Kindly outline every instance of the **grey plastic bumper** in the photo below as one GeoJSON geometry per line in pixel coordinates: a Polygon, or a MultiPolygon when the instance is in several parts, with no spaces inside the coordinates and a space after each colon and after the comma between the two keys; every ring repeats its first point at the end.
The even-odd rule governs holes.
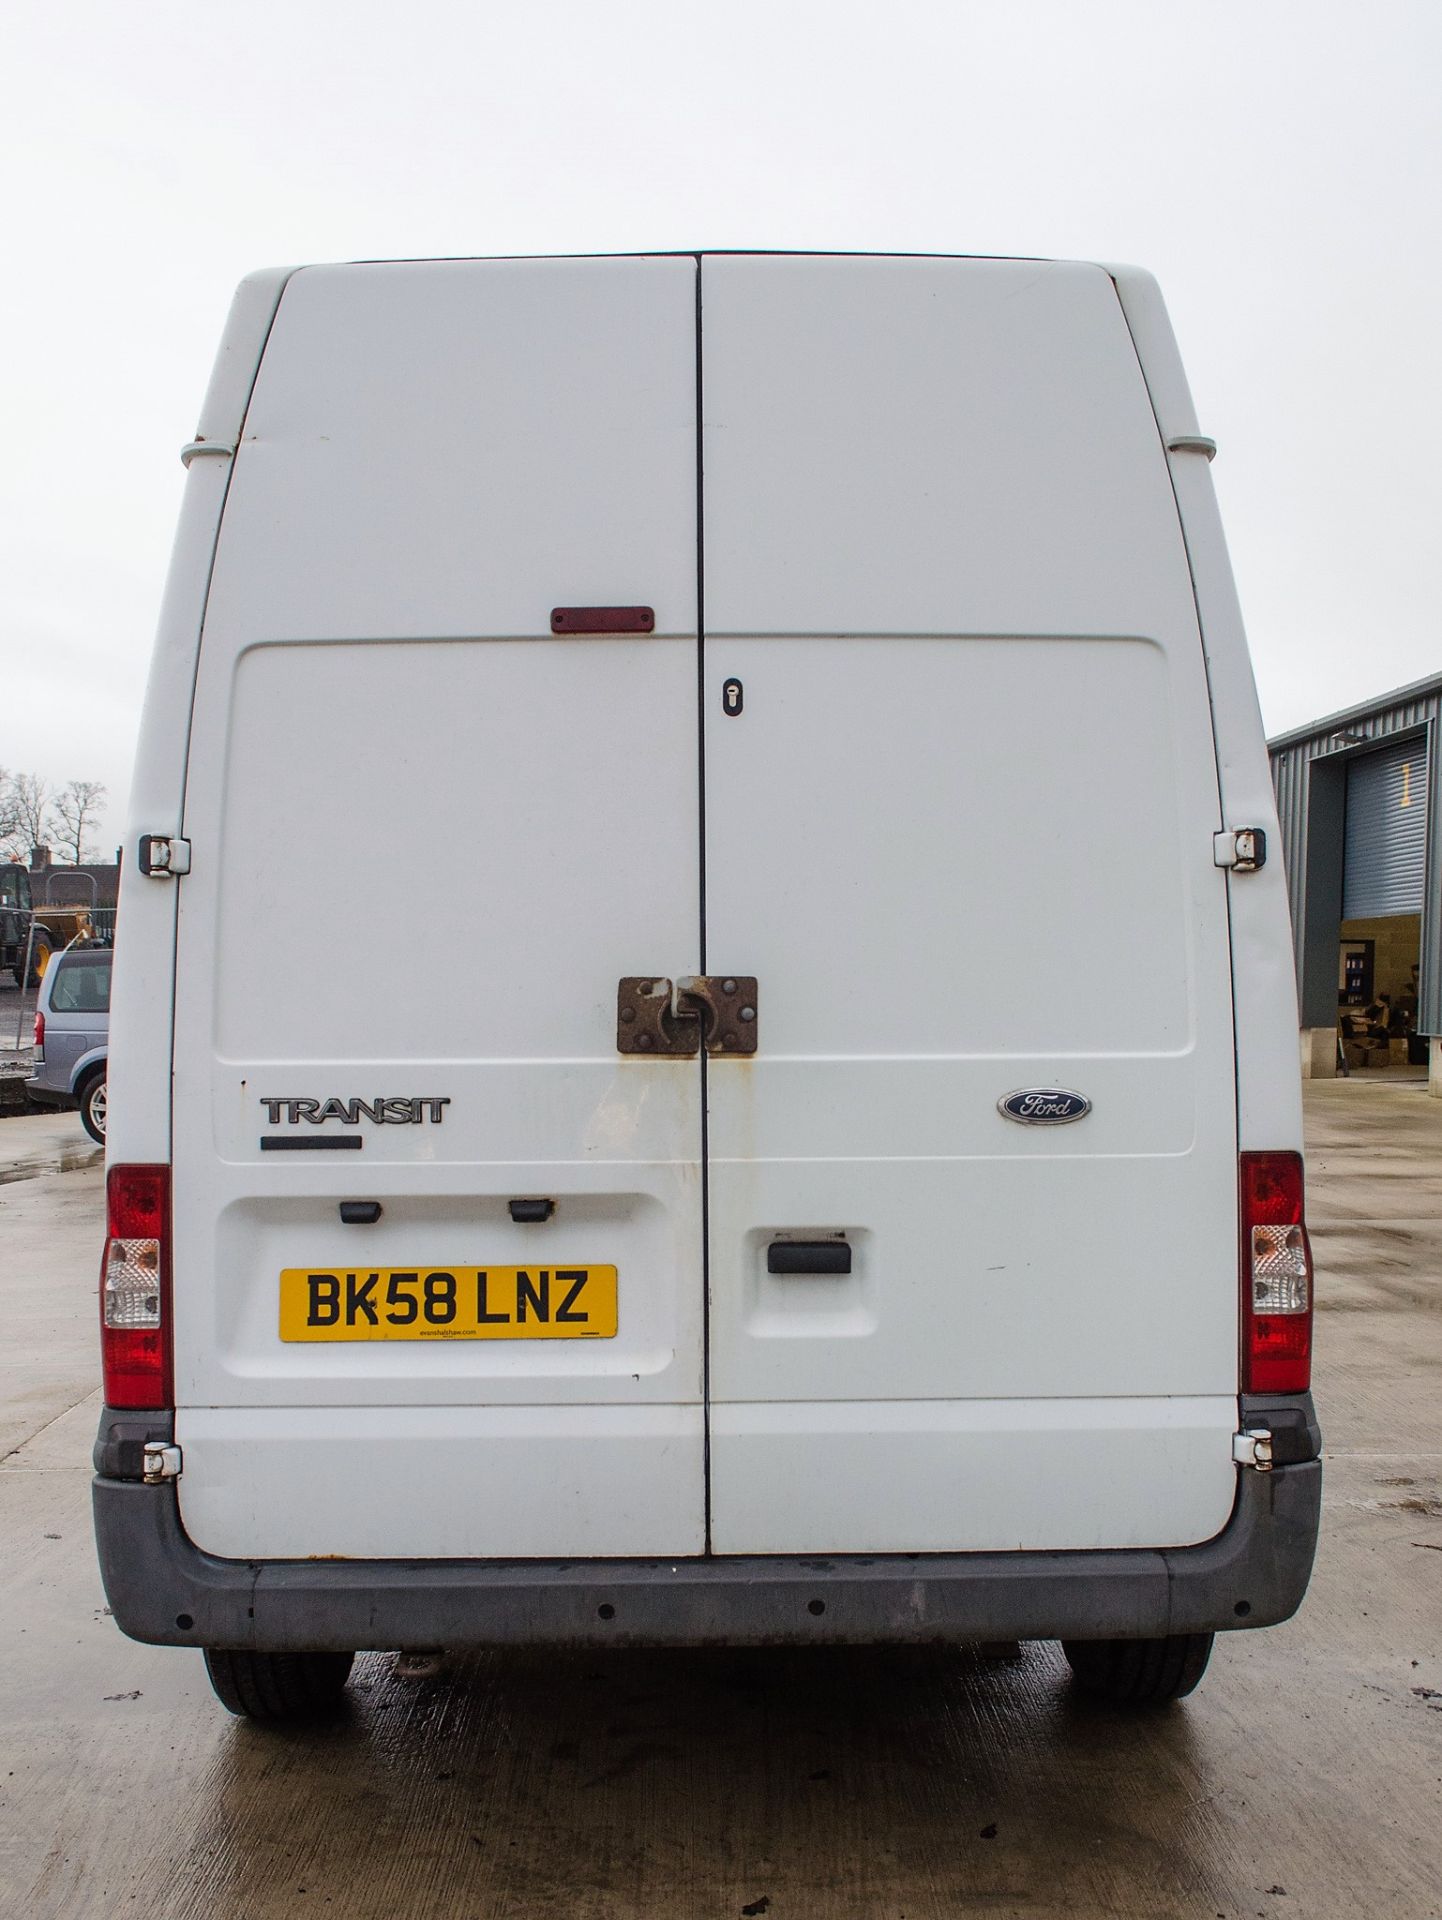
{"type": "Polygon", "coordinates": [[[1315,1553],[1320,1511],[1321,1463],[1313,1460],[1265,1471],[1241,1470],[1233,1519],[1213,1541],[1184,1549],[1047,1553],[557,1562],[228,1561],[201,1552],[182,1531],[174,1485],[96,1477],[94,1515],[103,1582],[116,1623],[131,1637],[153,1643],[280,1651],[554,1645],[714,1645],[973,1641],[995,1639],[1144,1637],[1274,1624],[1293,1615],[1305,1591],[1315,1553]]]}

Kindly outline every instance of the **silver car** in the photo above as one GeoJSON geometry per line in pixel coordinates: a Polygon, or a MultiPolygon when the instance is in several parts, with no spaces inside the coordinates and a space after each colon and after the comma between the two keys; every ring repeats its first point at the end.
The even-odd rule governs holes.
{"type": "Polygon", "coordinates": [[[50,963],[38,993],[35,1026],[34,1073],[26,1082],[28,1094],[37,1101],[61,1106],[78,1105],[84,1127],[94,1140],[103,1144],[106,1128],[108,1021],[113,953],[108,948],[70,947],[50,963]]]}

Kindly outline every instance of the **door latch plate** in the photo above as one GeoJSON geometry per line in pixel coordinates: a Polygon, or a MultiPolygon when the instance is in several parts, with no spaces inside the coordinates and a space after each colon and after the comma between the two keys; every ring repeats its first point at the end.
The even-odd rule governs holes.
{"type": "Polygon", "coordinates": [[[726,975],[681,977],[676,980],[650,975],[622,977],[618,987],[617,1048],[621,1054],[660,1057],[695,1057],[703,1047],[712,1056],[753,1056],[757,1050],[757,979],[753,976],[726,975]]]}

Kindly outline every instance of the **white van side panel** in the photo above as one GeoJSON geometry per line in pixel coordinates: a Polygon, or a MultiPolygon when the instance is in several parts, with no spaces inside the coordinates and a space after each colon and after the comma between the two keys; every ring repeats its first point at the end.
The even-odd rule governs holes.
{"type": "Polygon", "coordinates": [[[251,406],[215,570],[208,628],[231,644],[248,640],[547,636],[553,605],[652,605],[658,635],[696,632],[694,259],[615,259],[391,263],[302,269],[289,280],[279,320],[285,350],[268,356],[251,406]]]}
{"type": "Polygon", "coordinates": [[[1114,287],[1102,269],[1031,262],[706,258],[703,264],[708,968],[757,974],[762,1044],[755,1061],[713,1060],[707,1074],[711,1257],[712,1539],[717,1552],[864,1552],[1190,1544],[1220,1531],[1234,1504],[1238,1324],[1234,1062],[1225,879],[1212,862],[1220,811],[1206,676],[1187,561],[1157,424],[1114,287]],[[845,1278],[769,1275],[769,1241],[845,1234],[853,1255],[845,1278]],[[1000,1098],[1028,1085],[1079,1089],[1093,1110],[1072,1126],[1020,1127],[997,1112],[1000,1098]],[[723,718],[722,684],[743,682],[742,713],[723,718]]]}
{"type": "Polygon", "coordinates": [[[868,1516],[870,1552],[917,1552],[920,1514],[909,1495],[922,1460],[931,1511],[927,1547],[949,1552],[957,1539],[996,1551],[1150,1547],[1212,1537],[1226,1521],[1231,1507],[1197,1465],[1215,1449],[1217,1431],[1234,1427],[1234,1399],[1173,1396],[1131,1399],[949,1399],[717,1405],[712,1416],[713,1506],[729,1531],[745,1524],[753,1552],[787,1553],[801,1540],[814,1552],[849,1552],[861,1512],[868,1516]],[[827,1457],[825,1473],[777,1472],[790,1443],[827,1457]],[[1124,1503],[1105,1497],[1112,1487],[1126,1490],[1124,1503]],[[767,1488],[764,1509],[754,1499],[757,1486],[767,1488]]]}
{"type": "MultiPolygon", "coordinates": [[[[197,659],[215,545],[230,476],[229,458],[208,455],[190,462],[141,719],[121,877],[124,935],[115,953],[108,1065],[111,1100],[106,1147],[111,1164],[168,1163],[171,1152],[171,1068],[177,887],[140,874],[136,855],[141,834],[179,833],[197,659]]],[[[196,439],[227,446],[237,442],[265,342],[289,269],[256,272],[241,283],[234,297],[196,429],[196,439]]]]}
{"type": "Polygon", "coordinates": [[[1155,420],[1110,276],[1097,266],[1039,261],[707,256],[703,265],[707,636],[741,633],[802,634],[1159,635],[1196,616],[1155,420]]]}
{"type": "Polygon", "coordinates": [[[630,1556],[667,1556],[699,1549],[695,1501],[701,1466],[695,1413],[674,1405],[348,1407],[321,1406],[280,1409],[195,1408],[186,1413],[182,1494],[186,1529],[198,1540],[223,1540],[231,1558],[454,1558],[458,1536],[478,1555],[503,1541],[507,1557],[558,1559],[616,1554],[619,1538],[630,1556]],[[364,1498],[349,1495],[360,1474],[364,1498]]]}
{"type": "MultiPolygon", "coordinates": [[[[654,714],[694,712],[694,640],[526,639],[248,647],[218,690],[224,655],[204,652],[202,699],[228,717],[229,745],[193,767],[189,815],[214,851],[185,879],[181,951],[214,954],[181,978],[176,1103],[189,1122],[177,1154],[177,1392],[182,1407],[432,1406],[449,1403],[686,1403],[700,1432],[699,1109],[696,1063],[623,1060],[615,1056],[615,983],[640,955],[672,955],[694,971],[697,952],[695,733],[679,723],[657,733],[654,714]],[[622,1267],[622,1312],[617,1336],[603,1340],[281,1343],[277,1330],[277,1276],[286,1266],[528,1265],[606,1262],[622,1267]],[[274,1135],[262,1098],[336,1094],[445,1100],[439,1124],[362,1126],[363,1151],[264,1152],[260,1140],[274,1135]],[[338,1199],[376,1195],[385,1209],[375,1226],[346,1229],[335,1216],[338,1199]],[[557,1215],[537,1229],[508,1218],[509,1197],[556,1197],[557,1215]],[[414,886],[416,821],[438,823],[437,858],[414,886]],[[646,822],[645,861],[613,858],[623,822],[646,822]],[[539,732],[515,720],[538,701],[546,718],[539,732]],[[187,1289],[192,1267],[215,1283],[187,1289]]],[[[186,1471],[186,1502],[205,1475],[186,1471]]]]}
{"type": "MultiPolygon", "coordinates": [[[[1193,578],[1208,670],[1224,817],[1228,827],[1261,826],[1272,854],[1261,871],[1228,877],[1236,1033],[1239,1146],[1242,1150],[1302,1149],[1302,1114],[1296,1043],[1298,1008],[1285,879],[1275,802],[1255,681],[1209,464],[1203,452],[1180,450],[1169,452],[1170,469],[1193,578]]],[[[1199,433],[1190,391],[1159,289],[1152,276],[1134,267],[1111,269],[1153,400],[1164,444],[1199,433]]]]}
{"type": "Polygon", "coordinates": [[[199,1545],[222,1556],[688,1554],[704,1547],[700,1063],[618,1058],[615,995],[622,975],[696,973],[700,964],[694,259],[449,263],[304,270],[288,283],[256,384],[222,524],[200,662],[185,821],[194,859],[181,893],[175,1097],[175,1356],[182,1520],[199,1545]],[[281,1340],[280,1271],[597,1266],[618,1269],[618,1332],[611,1338],[281,1340]],[[295,1097],[433,1102],[415,1125],[358,1120],[359,1150],[267,1150],[308,1130],[283,1104],[295,1097]],[[556,605],[651,605],[655,633],[553,636],[556,605]],[[551,1220],[519,1224],[508,1202],[536,1195],[555,1201],[551,1220]],[[379,1201],[373,1225],[342,1224],[343,1199],[379,1201]]]}

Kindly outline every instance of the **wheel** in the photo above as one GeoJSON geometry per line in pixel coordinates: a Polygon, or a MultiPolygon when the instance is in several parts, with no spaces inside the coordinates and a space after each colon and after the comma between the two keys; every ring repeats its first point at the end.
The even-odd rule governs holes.
{"type": "Polygon", "coordinates": [[[261,1723],[276,1724],[306,1722],[325,1718],[337,1712],[354,1659],[353,1653],[335,1652],[266,1653],[242,1650],[204,1649],[204,1656],[208,1677],[219,1700],[232,1713],[261,1723]]]}
{"type": "Polygon", "coordinates": [[[1164,1705],[1189,1695],[1201,1680],[1212,1650],[1214,1634],[1202,1633],[1149,1639],[1063,1642],[1063,1649],[1077,1687],[1089,1694],[1121,1706],[1164,1705]]]}
{"type": "MultiPolygon", "coordinates": [[[[30,952],[30,968],[28,977],[23,984],[35,988],[40,984],[49,965],[54,950],[48,931],[37,927],[34,932],[30,952]]],[[[15,968],[17,984],[20,984],[20,968],[15,968]]]]}
{"type": "Polygon", "coordinates": [[[77,1092],[81,1120],[87,1132],[98,1144],[105,1144],[107,1105],[107,1082],[104,1068],[88,1076],[77,1092]]]}

